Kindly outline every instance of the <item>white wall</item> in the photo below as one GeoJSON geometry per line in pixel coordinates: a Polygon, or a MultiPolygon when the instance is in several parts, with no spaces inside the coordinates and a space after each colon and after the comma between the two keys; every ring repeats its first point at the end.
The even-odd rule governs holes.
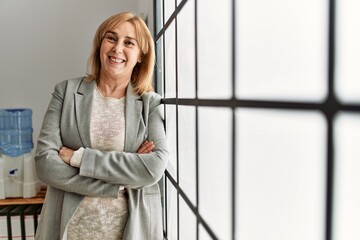
{"type": "Polygon", "coordinates": [[[31,108],[33,112],[33,137],[35,145],[40,130],[42,119],[50,99],[55,84],[65,79],[81,76],[86,74],[86,63],[90,53],[93,36],[99,24],[109,16],[121,11],[132,11],[136,13],[149,16],[149,21],[152,22],[152,1],[134,0],[51,0],[0,0],[0,108],[31,108]]]}

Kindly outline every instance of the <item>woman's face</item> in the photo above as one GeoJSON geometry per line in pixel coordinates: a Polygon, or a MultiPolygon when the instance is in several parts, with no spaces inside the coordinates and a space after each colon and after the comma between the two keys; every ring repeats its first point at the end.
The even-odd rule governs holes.
{"type": "Polygon", "coordinates": [[[138,42],[136,38],[135,29],[133,25],[129,22],[125,22],[120,24],[115,28],[106,32],[100,48],[100,53],[101,67],[100,78],[110,78],[127,81],[130,81],[133,69],[138,62],[141,62],[141,53],[138,42]]]}

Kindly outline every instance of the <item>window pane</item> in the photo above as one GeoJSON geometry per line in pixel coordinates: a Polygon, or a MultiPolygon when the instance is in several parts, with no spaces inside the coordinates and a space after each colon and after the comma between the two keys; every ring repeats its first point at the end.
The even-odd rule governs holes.
{"type": "Polygon", "coordinates": [[[165,62],[165,97],[168,98],[175,98],[176,96],[176,77],[175,72],[176,74],[175,53],[175,26],[174,22],[173,22],[166,31],[165,34],[165,53],[163,61],[165,62]]]}
{"type": "Polygon", "coordinates": [[[167,223],[168,239],[177,239],[177,235],[178,229],[177,230],[178,220],[178,212],[177,207],[178,209],[177,197],[177,193],[176,189],[168,179],[167,182],[167,223]]]}
{"type": "Polygon", "coordinates": [[[196,217],[192,211],[181,197],[179,199],[179,220],[180,218],[179,231],[180,239],[189,240],[196,240],[196,236],[197,222],[196,217]]]}
{"type": "Polygon", "coordinates": [[[213,240],[213,238],[211,238],[211,237],[202,225],[200,225],[199,228],[199,239],[202,240],[213,240]]]}
{"type": "Polygon", "coordinates": [[[156,92],[160,94],[162,96],[164,96],[164,78],[163,73],[164,75],[163,66],[164,66],[163,57],[162,52],[163,54],[163,37],[161,37],[156,43],[156,67],[155,71],[156,77],[156,85],[155,83],[156,88],[156,92]]]}
{"type": "Polygon", "coordinates": [[[179,182],[181,187],[193,204],[196,205],[196,126],[195,111],[195,107],[178,106],[178,110],[179,114],[178,118],[179,124],[179,172],[180,178],[179,182]]]}
{"type": "Polygon", "coordinates": [[[177,178],[177,146],[177,133],[176,128],[177,130],[176,113],[176,106],[174,105],[166,105],[166,130],[168,145],[169,150],[170,154],[169,162],[167,168],[167,170],[172,176],[176,181],[177,178]]]}
{"type": "Polygon", "coordinates": [[[237,77],[236,90],[238,98],[247,99],[260,99],[320,101],[326,97],[327,91],[327,31],[328,5],[326,0],[299,0],[295,1],[281,0],[242,0],[237,3],[236,25],[237,37],[237,77]]]}
{"type": "Polygon", "coordinates": [[[231,42],[231,0],[225,0],[221,1],[213,0],[197,0],[198,8],[198,22],[198,72],[199,76],[198,83],[198,96],[201,98],[230,98],[232,93],[231,76],[231,59],[232,55],[231,42]]]}
{"type": "Polygon", "coordinates": [[[195,32],[194,25],[195,21],[194,16],[194,0],[188,0],[182,10],[179,14],[177,19],[178,23],[177,27],[178,29],[178,43],[178,84],[179,89],[178,96],[181,98],[195,98],[195,32]]]}
{"type": "Polygon", "coordinates": [[[163,18],[160,16],[163,16],[163,1],[161,0],[156,0],[155,3],[155,9],[156,13],[154,17],[155,19],[155,23],[156,29],[155,27],[156,33],[155,35],[159,33],[159,32],[163,26],[163,18]]]}
{"type": "Polygon", "coordinates": [[[351,239],[360,239],[360,229],[359,227],[360,217],[360,153],[359,142],[360,144],[360,114],[344,114],[339,115],[335,122],[335,174],[335,189],[334,212],[334,240],[351,239]]]}
{"type": "Polygon", "coordinates": [[[175,8],[176,0],[165,0],[164,2],[163,0],[165,12],[165,24],[169,19],[171,15],[172,15],[175,10],[175,8]]]}
{"type": "Polygon", "coordinates": [[[360,17],[359,13],[360,9],[360,1],[356,0],[343,0],[336,2],[337,9],[336,10],[337,17],[336,40],[337,45],[336,48],[336,57],[337,55],[336,64],[336,91],[341,100],[345,102],[360,102],[360,70],[359,66],[360,58],[360,44],[359,46],[360,38],[360,17]]]}
{"type": "Polygon", "coordinates": [[[199,212],[211,228],[220,239],[230,239],[231,221],[231,167],[232,133],[231,123],[232,118],[231,109],[225,108],[211,108],[203,107],[199,109],[199,212]]]}
{"type": "Polygon", "coordinates": [[[315,240],[324,239],[325,213],[326,146],[326,123],[323,115],[315,112],[268,110],[237,110],[237,149],[236,183],[237,203],[237,230],[240,240],[251,239],[282,240],[315,240]]]}

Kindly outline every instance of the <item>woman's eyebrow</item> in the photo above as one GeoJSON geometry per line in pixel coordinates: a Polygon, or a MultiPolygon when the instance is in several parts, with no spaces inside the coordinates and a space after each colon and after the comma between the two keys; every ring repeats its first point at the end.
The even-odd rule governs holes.
{"type": "Polygon", "coordinates": [[[117,37],[118,35],[116,32],[112,31],[107,31],[106,30],[105,35],[109,33],[112,34],[116,35],[117,37]]]}
{"type": "Polygon", "coordinates": [[[132,40],[137,42],[137,39],[133,37],[127,36],[124,37],[127,39],[132,40]]]}
{"type": "MultiPolygon", "coordinates": [[[[106,31],[105,34],[109,34],[107,33],[113,34],[118,37],[118,34],[116,32],[112,31],[108,30],[110,31],[106,31]]],[[[123,37],[130,40],[132,40],[136,41],[138,40],[134,37],[128,36],[123,37]]]]}

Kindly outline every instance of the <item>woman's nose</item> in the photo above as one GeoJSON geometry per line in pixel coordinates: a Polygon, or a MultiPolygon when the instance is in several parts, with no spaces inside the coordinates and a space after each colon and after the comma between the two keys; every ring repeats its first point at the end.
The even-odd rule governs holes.
{"type": "Polygon", "coordinates": [[[124,46],[123,45],[122,43],[120,43],[116,44],[113,48],[112,51],[116,53],[122,53],[123,51],[124,46]]]}

